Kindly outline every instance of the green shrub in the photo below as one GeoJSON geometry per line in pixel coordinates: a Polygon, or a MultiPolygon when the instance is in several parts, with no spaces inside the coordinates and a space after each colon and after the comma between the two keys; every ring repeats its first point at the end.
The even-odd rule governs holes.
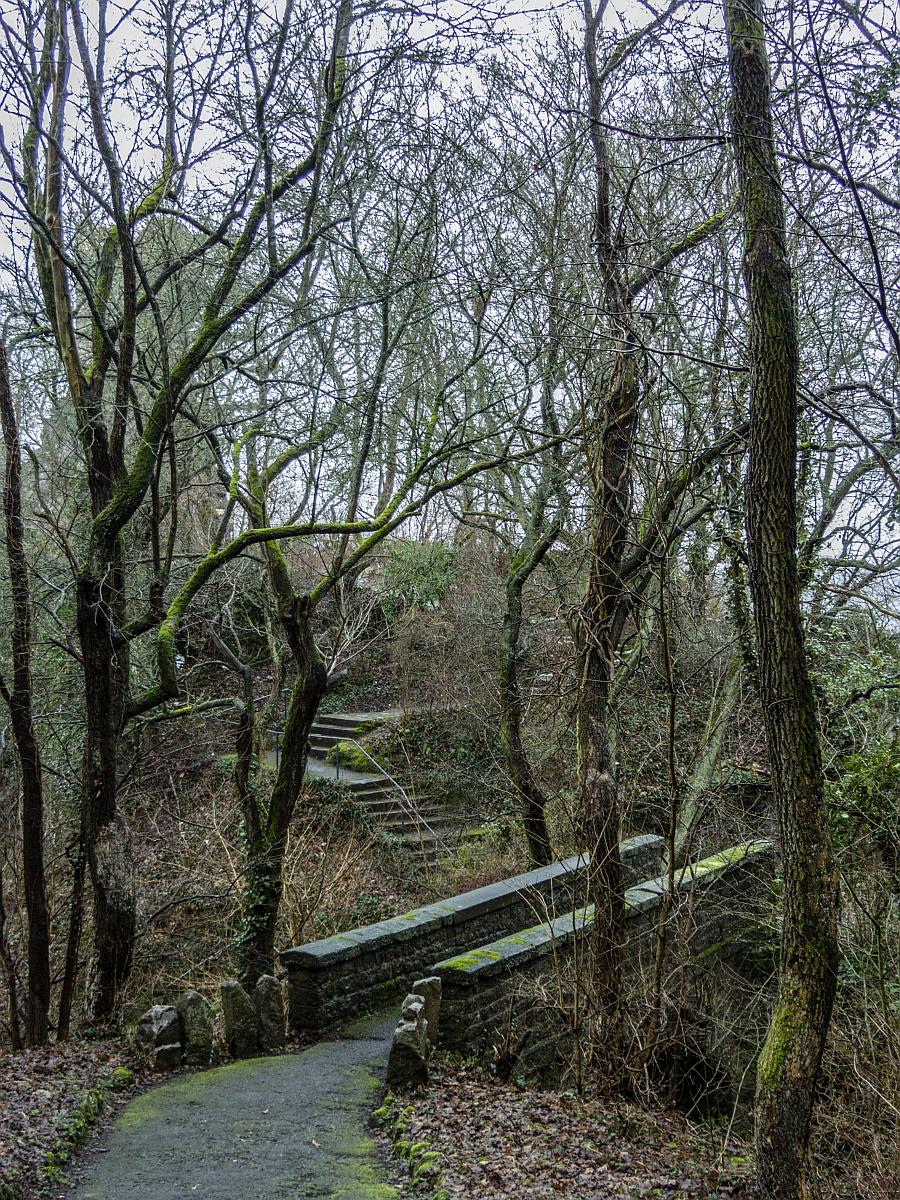
{"type": "Polygon", "coordinates": [[[453,548],[439,542],[398,541],[390,544],[384,566],[384,589],[381,601],[387,615],[393,616],[409,608],[433,609],[439,605],[453,577],[455,552],[453,548]]]}

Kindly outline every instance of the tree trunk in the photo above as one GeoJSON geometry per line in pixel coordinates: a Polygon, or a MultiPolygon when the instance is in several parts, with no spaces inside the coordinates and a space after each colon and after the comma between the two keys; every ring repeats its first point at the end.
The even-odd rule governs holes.
{"type": "Polygon", "coordinates": [[[69,909],[69,921],[62,984],[60,989],[56,1036],[57,1041],[66,1041],[70,1035],[72,1009],[78,972],[83,913],[84,882],[86,858],[83,837],[79,831],[72,877],[72,888],[69,909]]]}
{"type": "Polygon", "coordinates": [[[739,705],[743,672],[743,665],[739,654],[735,653],[730,657],[720,689],[714,694],[700,748],[689,775],[683,786],[677,813],[675,833],[672,849],[674,866],[679,870],[684,867],[693,852],[696,833],[706,810],[705,795],[711,788],[721,761],[727,731],[731,720],[739,705]]]}
{"type": "Polygon", "coordinates": [[[3,977],[6,985],[8,1017],[7,1021],[9,1042],[12,1050],[17,1053],[23,1049],[21,1030],[21,1016],[19,1002],[19,992],[15,961],[8,942],[6,930],[7,922],[3,875],[3,865],[0,861],[0,963],[3,969],[3,977]]]}
{"type": "Polygon", "coordinates": [[[261,974],[272,972],[274,962],[276,929],[282,891],[282,866],[290,824],[303,783],[307,762],[309,733],[327,685],[327,673],[314,642],[307,597],[297,597],[281,617],[296,666],[296,675],[289,699],[277,773],[266,812],[255,802],[249,805],[245,814],[247,825],[247,863],[241,927],[238,937],[239,977],[244,986],[253,986],[261,974]]]}
{"type": "Polygon", "coordinates": [[[621,577],[631,510],[631,452],[637,425],[640,385],[633,308],[621,257],[622,249],[612,207],[610,158],[604,121],[604,92],[596,54],[604,6],[593,12],[586,4],[585,61],[588,82],[590,129],[596,185],[593,238],[596,260],[603,286],[608,326],[604,370],[597,369],[584,425],[590,485],[590,562],[586,596],[580,610],[577,640],[580,673],[577,720],[579,775],[579,807],[586,848],[590,851],[589,892],[596,911],[592,933],[591,990],[600,1021],[610,1085],[621,1075],[621,1024],[623,997],[624,886],[619,852],[620,806],[610,733],[609,703],[615,656],[629,599],[621,577]]]}
{"type": "Polygon", "coordinates": [[[522,739],[522,705],[518,674],[522,617],[522,594],[525,582],[531,572],[523,574],[522,552],[514,557],[506,583],[506,602],[498,652],[498,674],[500,709],[499,732],[501,750],[509,777],[519,797],[530,865],[535,867],[550,864],[553,854],[545,817],[545,799],[535,779],[522,739]]]}
{"type": "Polygon", "coordinates": [[[5,448],[5,466],[3,504],[12,609],[11,635],[13,671],[12,690],[6,695],[20,767],[21,795],[22,866],[28,926],[28,990],[24,1037],[30,1046],[47,1042],[51,986],[48,914],[43,853],[44,817],[42,763],[33,717],[31,602],[29,573],[24,548],[24,526],[21,497],[21,455],[18,427],[12,396],[5,348],[0,340],[0,420],[5,448]]]}
{"type": "Polygon", "coordinates": [[[756,1125],[757,1166],[762,1194],[772,1200],[797,1200],[814,1195],[809,1176],[809,1141],[817,1081],[830,1019],[836,980],[838,887],[824,805],[822,768],[814,698],[807,671],[797,569],[796,465],[798,352],[791,275],[787,256],[784,214],[772,125],[770,81],[760,0],[726,0],[734,143],[742,198],[745,255],[744,270],[750,317],[751,417],[747,513],[751,587],[758,644],[758,675],[784,863],[784,906],[777,1001],[757,1072],[756,1125]]]}
{"type": "MultiPolygon", "coordinates": [[[[601,641],[583,644],[579,652],[581,676],[578,690],[577,733],[580,786],[579,822],[581,844],[589,850],[588,893],[595,912],[591,936],[590,995],[598,1020],[608,1084],[616,1086],[622,1069],[621,1025],[624,990],[623,963],[624,927],[624,884],[619,848],[620,822],[619,797],[609,731],[609,691],[612,672],[612,653],[609,645],[601,641]]],[[[585,628],[581,637],[589,636],[585,628]]]]}
{"type": "Polygon", "coordinates": [[[123,725],[127,651],[120,639],[114,615],[121,603],[121,584],[117,561],[111,562],[106,584],[89,571],[82,572],[77,581],[77,626],[83,661],[86,723],[82,767],[81,804],[82,835],[91,883],[94,930],[88,1015],[93,1022],[104,1021],[112,1017],[119,994],[129,976],[132,965],[136,915],[128,829],[117,805],[118,777],[118,747],[123,725]]]}

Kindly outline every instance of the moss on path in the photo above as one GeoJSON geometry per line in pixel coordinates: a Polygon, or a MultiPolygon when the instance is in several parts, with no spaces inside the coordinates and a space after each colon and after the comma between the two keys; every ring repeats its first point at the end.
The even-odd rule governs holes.
{"type": "Polygon", "coordinates": [[[391,1200],[398,1192],[383,1180],[375,1146],[366,1124],[381,1087],[395,1015],[389,1014],[356,1023],[342,1040],[317,1044],[296,1054],[240,1061],[214,1070],[179,1077],[136,1098],[125,1108],[83,1180],[69,1194],[73,1200],[285,1200],[299,1198],[338,1200],[391,1200]]]}

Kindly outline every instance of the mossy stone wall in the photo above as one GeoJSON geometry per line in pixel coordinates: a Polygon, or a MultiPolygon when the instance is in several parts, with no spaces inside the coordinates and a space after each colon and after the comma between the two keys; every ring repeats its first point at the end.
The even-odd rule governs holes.
{"type": "MultiPolygon", "coordinates": [[[[373,924],[284,951],[280,957],[288,973],[290,1026],[296,1034],[316,1035],[346,1019],[407,990],[414,980],[426,974],[429,963],[483,944],[539,922],[551,920],[584,902],[586,859],[577,856],[373,924]]],[[[654,875],[660,867],[663,840],[651,834],[625,840],[620,847],[627,878],[633,882],[654,875]]]]}
{"type": "MultiPolygon", "coordinates": [[[[446,1049],[479,1055],[528,1029],[531,1036],[520,1057],[526,1073],[555,1077],[561,1062],[570,1058],[572,1035],[571,1013],[555,1001],[562,993],[570,996],[576,955],[584,952],[584,937],[593,923],[593,909],[589,905],[435,963],[428,970],[443,980],[439,1042],[446,1049]]],[[[753,921],[773,875],[775,852],[771,842],[758,841],[735,847],[692,865],[677,882],[677,895],[669,931],[672,942],[687,946],[697,975],[707,977],[722,960],[734,957],[736,937],[753,921]]],[[[662,875],[629,888],[626,893],[626,969],[632,979],[653,968],[660,911],[668,881],[662,875]]]]}

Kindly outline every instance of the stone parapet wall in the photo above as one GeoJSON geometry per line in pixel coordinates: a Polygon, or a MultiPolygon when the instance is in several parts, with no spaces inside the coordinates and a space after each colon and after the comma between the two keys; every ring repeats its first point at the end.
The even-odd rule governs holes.
{"type": "MultiPolygon", "coordinates": [[[[593,924],[593,908],[589,905],[435,963],[428,972],[442,979],[440,1044],[447,1049],[479,1054],[529,1030],[529,1040],[520,1053],[524,1065],[537,1073],[551,1064],[567,1039],[571,1042],[571,1021],[554,998],[571,986],[577,956],[586,950],[585,936],[593,924]]],[[[678,877],[672,936],[689,946],[690,954],[700,959],[728,940],[751,918],[758,903],[767,892],[776,859],[772,842],[759,841],[737,846],[692,865],[678,877]]],[[[626,892],[626,971],[633,977],[654,963],[660,909],[668,886],[663,875],[631,887],[626,892]]]]}
{"type": "MultiPolygon", "coordinates": [[[[542,920],[548,922],[583,902],[586,882],[586,858],[577,856],[409,912],[393,918],[284,951],[279,957],[288,974],[290,1028],[297,1034],[316,1035],[344,1019],[407,990],[413,980],[425,974],[429,963],[486,943],[542,920]]],[[[636,882],[656,874],[660,867],[663,843],[658,836],[644,835],[621,842],[620,850],[627,881],[636,882]]]]}

